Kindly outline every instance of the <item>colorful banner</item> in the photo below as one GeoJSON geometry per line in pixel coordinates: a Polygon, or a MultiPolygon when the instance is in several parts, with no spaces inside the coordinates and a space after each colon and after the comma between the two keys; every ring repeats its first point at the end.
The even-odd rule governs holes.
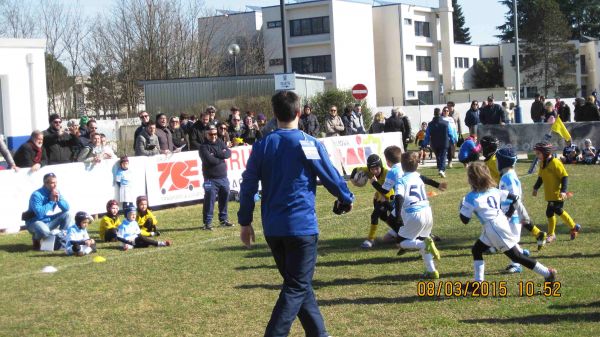
{"type": "MultiPolygon", "coordinates": [[[[107,160],[95,165],[86,165],[82,163],[75,163],[47,166],[34,173],[25,167],[17,172],[10,170],[0,171],[0,186],[2,186],[2,203],[0,203],[0,229],[4,229],[8,232],[16,232],[24,224],[21,220],[21,213],[28,209],[28,202],[32,192],[43,186],[43,176],[51,171],[56,174],[58,181],[58,188],[69,203],[73,215],[76,211],[85,211],[91,214],[102,214],[106,212],[105,205],[109,199],[118,199],[118,187],[114,182],[114,175],[118,166],[118,160],[107,160]]],[[[204,195],[201,161],[197,150],[169,155],[159,155],[151,157],[130,157],[131,187],[134,195],[147,195],[150,207],[203,199],[204,195]]],[[[354,167],[365,166],[367,157],[374,152],[383,157],[383,152],[386,147],[392,145],[402,146],[400,132],[366,135],[357,135],[325,138],[319,139],[325,146],[333,163],[341,174],[349,174],[354,167]]],[[[231,148],[232,156],[226,160],[231,190],[239,191],[243,173],[252,149],[251,145],[231,148]]]]}

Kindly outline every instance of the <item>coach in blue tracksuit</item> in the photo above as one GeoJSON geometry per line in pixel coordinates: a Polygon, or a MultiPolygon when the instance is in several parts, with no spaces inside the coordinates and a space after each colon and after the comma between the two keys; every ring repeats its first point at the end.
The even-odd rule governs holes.
{"type": "Polygon", "coordinates": [[[446,162],[447,154],[450,144],[457,143],[458,137],[454,129],[450,127],[448,122],[443,120],[440,116],[440,108],[434,108],[434,117],[427,127],[424,142],[424,146],[430,145],[434,152],[436,157],[437,166],[440,177],[445,177],[446,162]]]}
{"type": "Polygon", "coordinates": [[[265,336],[287,336],[295,317],[299,318],[307,336],[323,337],[328,335],[312,287],[312,279],[316,262],[318,233],[319,233],[315,208],[316,181],[317,176],[326,189],[337,198],[338,202],[351,208],[353,197],[344,180],[333,166],[325,149],[316,139],[297,129],[301,110],[298,95],[289,91],[280,91],[272,97],[272,107],[278,123],[278,128],[255,144],[242,177],[238,218],[241,228],[241,240],[249,249],[254,238],[254,231],[252,225],[255,204],[254,199],[260,181],[262,185],[262,199],[261,212],[263,228],[266,240],[271,250],[278,269],[284,280],[280,294],[266,329],[265,336]]]}

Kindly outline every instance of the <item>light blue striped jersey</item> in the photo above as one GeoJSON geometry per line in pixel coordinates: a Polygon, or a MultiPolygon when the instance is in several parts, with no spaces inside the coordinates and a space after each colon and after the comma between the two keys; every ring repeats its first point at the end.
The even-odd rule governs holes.
{"type": "Polygon", "coordinates": [[[397,163],[391,167],[387,174],[383,186],[382,184],[382,188],[388,191],[393,189],[395,193],[397,192],[396,187],[400,180],[404,174],[400,163],[397,163]]]}
{"type": "Polygon", "coordinates": [[[422,180],[419,173],[415,172],[406,172],[399,180],[395,187],[395,194],[404,197],[402,208],[406,213],[414,213],[426,208],[430,207],[425,188],[425,185],[422,180]]]}
{"type": "MultiPolygon", "coordinates": [[[[501,177],[499,184],[499,189],[510,193],[522,198],[522,192],[521,183],[515,171],[514,170],[510,170],[501,177]]],[[[503,213],[507,212],[512,202],[511,200],[506,200],[501,203],[501,208],[503,213]]],[[[510,219],[509,218],[510,223],[515,224],[521,222],[516,211],[510,219]]]]}
{"type": "Polygon", "coordinates": [[[508,191],[502,191],[496,188],[492,188],[484,192],[478,192],[472,191],[467,194],[463,199],[459,213],[466,217],[471,218],[474,212],[476,214],[482,224],[486,223],[491,220],[495,220],[499,216],[505,216],[501,209],[501,203],[507,199],[508,191]]]}

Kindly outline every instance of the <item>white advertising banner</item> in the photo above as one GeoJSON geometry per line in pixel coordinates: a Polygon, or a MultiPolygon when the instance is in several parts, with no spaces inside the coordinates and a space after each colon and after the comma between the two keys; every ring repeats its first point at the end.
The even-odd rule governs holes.
{"type": "Polygon", "coordinates": [[[385,159],[383,153],[386,147],[393,145],[403,147],[401,140],[401,132],[394,132],[392,133],[368,134],[363,134],[335,137],[330,137],[319,139],[325,147],[330,156],[330,160],[343,176],[344,172],[349,175],[354,167],[366,166],[366,161],[369,155],[374,153],[379,155],[385,164],[385,159]]]}
{"type": "MultiPolygon", "coordinates": [[[[106,212],[105,207],[108,200],[114,199],[118,200],[118,187],[114,182],[114,175],[118,167],[118,160],[107,160],[95,165],[86,165],[82,163],[75,163],[47,166],[33,173],[25,167],[17,172],[10,170],[0,171],[0,186],[2,186],[2,202],[0,202],[0,228],[10,232],[17,232],[24,223],[21,219],[21,213],[28,209],[28,202],[32,192],[43,186],[43,176],[50,172],[56,174],[58,181],[58,189],[69,203],[72,214],[78,211],[85,211],[91,214],[102,214],[106,212]]],[[[134,196],[147,195],[150,206],[164,205],[200,199],[204,197],[202,169],[198,151],[190,151],[167,156],[161,155],[150,157],[130,157],[131,187],[134,196]]],[[[383,157],[383,150],[390,145],[402,146],[400,132],[323,138],[320,140],[328,151],[331,160],[341,174],[349,174],[354,167],[365,166],[368,155],[375,153],[383,157]]],[[[232,156],[226,160],[231,190],[239,191],[243,173],[252,149],[251,145],[231,148],[232,156]]]]}

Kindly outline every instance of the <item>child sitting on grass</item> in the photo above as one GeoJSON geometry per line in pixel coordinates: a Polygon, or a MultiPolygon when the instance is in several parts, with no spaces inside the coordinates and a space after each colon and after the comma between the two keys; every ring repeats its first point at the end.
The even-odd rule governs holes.
{"type": "Polygon", "coordinates": [[[152,211],[148,207],[148,201],[146,196],[138,196],[136,200],[137,209],[137,213],[136,222],[140,225],[141,235],[146,236],[160,236],[160,233],[157,229],[157,218],[153,215],[152,211]]]}
{"type": "Polygon", "coordinates": [[[117,238],[118,241],[122,242],[122,246],[124,251],[134,248],[144,248],[150,246],[156,246],[158,247],[169,246],[173,243],[169,240],[165,241],[156,241],[141,235],[140,227],[136,221],[136,209],[132,207],[125,210],[125,218],[118,229],[117,238]]]}
{"type": "Polygon", "coordinates": [[[67,255],[72,255],[81,256],[96,252],[96,245],[95,240],[91,239],[87,231],[87,226],[94,220],[91,216],[85,212],[77,212],[75,216],[75,223],[68,227],[66,237],[65,251],[67,255]]]}
{"type": "Polygon", "coordinates": [[[102,217],[99,228],[99,233],[100,239],[106,242],[112,242],[116,241],[117,233],[118,228],[121,222],[119,215],[119,211],[118,202],[115,200],[108,200],[106,207],[107,213],[102,217]]]}

